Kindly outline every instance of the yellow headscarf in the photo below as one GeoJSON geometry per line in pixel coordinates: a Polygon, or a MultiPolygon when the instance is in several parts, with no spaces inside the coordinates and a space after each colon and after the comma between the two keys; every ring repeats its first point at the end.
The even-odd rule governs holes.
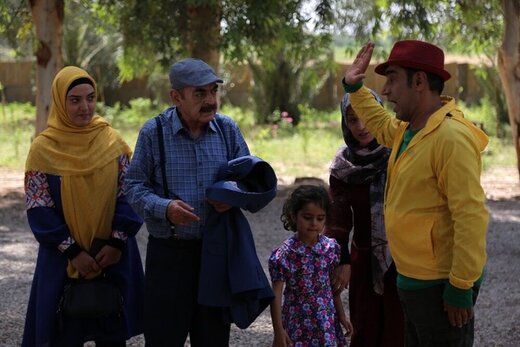
{"type": "MultiPolygon", "coordinates": [[[[80,78],[88,78],[96,90],[95,81],[87,72],[77,67],[69,66],[59,71],[52,84],[52,100],[48,121],[48,128],[38,135],[32,143],[26,163],[25,171],[36,171],[61,176],[61,197],[65,221],[75,241],[85,250],[89,250],[94,238],[108,239],[111,235],[118,185],[118,157],[123,154],[131,156],[131,149],[114,129],[101,117],[96,114],[87,126],[79,127],[74,125],[65,111],[66,94],[71,83],[80,78]]],[[[69,264],[67,271],[70,277],[78,277],[78,272],[69,264]]]]}

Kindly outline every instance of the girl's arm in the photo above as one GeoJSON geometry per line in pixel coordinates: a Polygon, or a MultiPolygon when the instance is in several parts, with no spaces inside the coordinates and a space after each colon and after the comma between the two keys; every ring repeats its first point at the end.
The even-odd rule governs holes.
{"type": "Polygon", "coordinates": [[[336,311],[337,316],[342,326],[345,328],[346,332],[346,336],[351,336],[351,335],[353,331],[353,327],[350,321],[346,316],[341,298],[340,294],[336,294],[333,298],[334,302],[334,306],[336,311]]]}
{"type": "Polygon", "coordinates": [[[292,346],[292,343],[283,326],[282,319],[282,298],[284,285],[284,281],[274,281],[272,285],[275,296],[271,303],[270,307],[272,323],[274,332],[273,347],[285,347],[292,346]]]}

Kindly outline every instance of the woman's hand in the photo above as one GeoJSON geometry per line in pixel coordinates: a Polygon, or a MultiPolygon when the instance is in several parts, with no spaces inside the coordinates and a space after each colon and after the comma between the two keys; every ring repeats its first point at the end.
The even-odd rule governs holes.
{"type": "Polygon", "coordinates": [[[96,260],[85,251],[81,251],[78,255],[71,260],[70,261],[72,265],[79,273],[80,277],[86,277],[89,273],[93,272],[94,273],[100,271],[101,269],[100,265],[96,261],[96,260]]]}
{"type": "Polygon", "coordinates": [[[95,259],[101,268],[105,268],[111,265],[118,263],[120,260],[122,253],[119,249],[109,245],[104,245],[101,249],[96,255],[95,259]]]}
{"type": "Polygon", "coordinates": [[[291,347],[294,345],[293,344],[285,330],[283,330],[280,332],[275,333],[273,342],[272,347],[291,347]]]}
{"type": "Polygon", "coordinates": [[[351,272],[351,268],[349,264],[340,265],[333,270],[331,278],[331,284],[332,290],[334,294],[339,294],[347,287],[350,280],[351,272]]]}
{"type": "Polygon", "coordinates": [[[342,325],[345,330],[346,331],[345,336],[350,337],[352,336],[353,330],[353,326],[350,320],[348,319],[344,319],[346,320],[340,320],[341,325],[342,325]]]}
{"type": "Polygon", "coordinates": [[[207,199],[208,203],[212,205],[217,212],[221,213],[226,211],[232,208],[232,206],[228,204],[221,202],[213,200],[207,199]]]}

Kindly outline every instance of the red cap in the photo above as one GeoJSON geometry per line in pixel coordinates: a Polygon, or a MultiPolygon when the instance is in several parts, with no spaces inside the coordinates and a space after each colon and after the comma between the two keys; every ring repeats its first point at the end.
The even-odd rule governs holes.
{"type": "Polygon", "coordinates": [[[426,42],[415,40],[403,40],[395,43],[390,53],[390,55],[387,61],[376,66],[375,72],[384,76],[389,65],[394,65],[429,72],[438,75],[445,81],[451,78],[451,74],[444,69],[444,52],[438,47],[432,44],[426,42]]]}

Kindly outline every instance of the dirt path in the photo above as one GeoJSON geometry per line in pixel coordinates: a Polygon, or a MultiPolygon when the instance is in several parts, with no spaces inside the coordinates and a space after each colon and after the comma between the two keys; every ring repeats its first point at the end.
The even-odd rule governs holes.
{"type": "MultiPolygon", "coordinates": [[[[518,174],[515,168],[499,168],[488,172],[481,178],[488,198],[487,204],[491,213],[491,218],[488,236],[488,274],[480,293],[476,308],[476,326],[475,347],[488,347],[492,346],[501,347],[517,346],[520,339],[520,265],[520,186],[518,182],[518,174]]],[[[37,244],[28,227],[25,215],[23,189],[23,173],[16,171],[0,168],[0,347],[12,347],[20,345],[25,313],[32,277],[37,248],[37,244]]],[[[264,266],[272,248],[289,235],[282,231],[279,220],[282,202],[291,186],[281,186],[278,196],[269,206],[255,214],[247,214],[254,233],[258,255],[264,266]]],[[[248,329],[244,330],[233,328],[231,346],[237,347],[270,346],[272,335],[271,322],[268,309],[248,329]]],[[[143,230],[139,234],[139,241],[143,255],[147,231],[143,230]]],[[[140,335],[129,342],[128,347],[143,345],[143,339],[140,335]]],[[[291,181],[289,177],[282,182],[291,181]]]]}

